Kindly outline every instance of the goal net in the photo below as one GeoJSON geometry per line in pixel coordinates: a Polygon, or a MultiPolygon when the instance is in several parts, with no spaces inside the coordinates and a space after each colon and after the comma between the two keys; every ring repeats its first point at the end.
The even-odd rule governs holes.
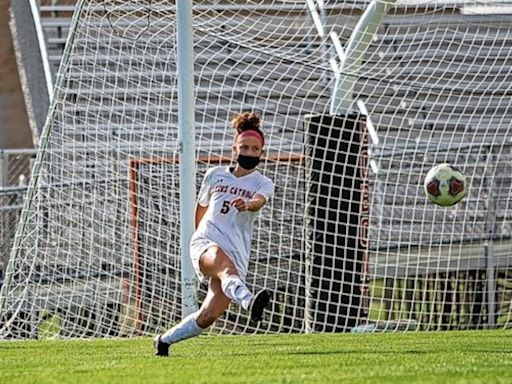
{"type": "MultiPolygon", "coordinates": [[[[210,330],[219,333],[464,329],[510,327],[512,315],[512,152],[510,120],[512,113],[512,10],[505,2],[397,0],[389,5],[374,35],[360,48],[361,66],[344,68],[345,48],[371,1],[202,0],[193,2],[197,186],[208,167],[231,164],[232,133],[228,123],[233,113],[250,110],[260,113],[267,138],[265,158],[259,169],[275,182],[275,195],[256,221],[247,284],[254,291],[267,287],[273,294],[272,305],[259,325],[254,323],[234,303],[210,330]],[[468,196],[452,208],[441,208],[428,202],[423,191],[423,179],[432,166],[444,162],[455,164],[468,179],[468,196]],[[352,110],[331,116],[330,105],[338,75],[353,79],[352,110]]],[[[54,94],[8,264],[3,274],[0,298],[0,338],[95,337],[153,334],[181,320],[181,287],[178,122],[175,1],[164,0],[78,0],[56,82],[54,94]]],[[[199,304],[207,291],[198,285],[199,304]]]]}

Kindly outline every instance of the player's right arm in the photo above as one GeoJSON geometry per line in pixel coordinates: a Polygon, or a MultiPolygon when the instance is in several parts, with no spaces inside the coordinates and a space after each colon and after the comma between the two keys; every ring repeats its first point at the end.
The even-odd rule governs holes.
{"type": "Polygon", "coordinates": [[[208,208],[209,202],[211,195],[211,178],[215,168],[212,168],[207,171],[203,180],[197,197],[195,209],[195,229],[197,229],[200,223],[208,208]]]}
{"type": "Polygon", "coordinates": [[[202,219],[208,208],[208,206],[203,206],[198,203],[196,203],[195,212],[195,229],[197,229],[202,219]]]}

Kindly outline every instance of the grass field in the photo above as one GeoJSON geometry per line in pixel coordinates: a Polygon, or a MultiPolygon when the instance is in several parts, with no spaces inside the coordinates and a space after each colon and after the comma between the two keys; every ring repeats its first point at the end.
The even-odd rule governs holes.
{"type": "Polygon", "coordinates": [[[174,345],[170,358],[157,358],[152,355],[151,340],[147,338],[108,340],[96,340],[0,342],[0,383],[224,383],[473,383],[512,383],[512,331],[460,331],[440,333],[334,334],[244,336],[206,336],[193,339],[174,345]]]}

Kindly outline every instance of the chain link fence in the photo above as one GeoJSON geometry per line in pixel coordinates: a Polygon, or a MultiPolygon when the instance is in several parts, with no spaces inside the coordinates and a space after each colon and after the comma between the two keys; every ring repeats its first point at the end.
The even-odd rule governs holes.
{"type": "Polygon", "coordinates": [[[32,163],[36,152],[32,149],[14,149],[4,150],[0,149],[0,286],[3,280],[10,253],[14,239],[16,228],[21,212],[26,191],[32,163]]]}

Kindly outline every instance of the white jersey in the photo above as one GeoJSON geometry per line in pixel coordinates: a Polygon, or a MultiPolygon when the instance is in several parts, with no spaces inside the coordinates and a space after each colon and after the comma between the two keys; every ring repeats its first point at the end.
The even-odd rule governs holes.
{"type": "Polygon", "coordinates": [[[251,199],[255,194],[260,194],[268,201],[273,194],[274,187],[272,181],[257,171],[244,176],[238,177],[232,174],[228,166],[217,166],[207,171],[201,186],[198,196],[197,203],[204,207],[208,207],[202,219],[191,240],[191,259],[197,274],[202,279],[203,277],[199,269],[199,258],[211,245],[217,245],[228,255],[235,265],[241,278],[245,278],[248,269],[253,227],[253,223],[259,212],[252,212],[248,211],[240,212],[230,204],[234,199],[240,197],[247,200],[251,199]]]}

